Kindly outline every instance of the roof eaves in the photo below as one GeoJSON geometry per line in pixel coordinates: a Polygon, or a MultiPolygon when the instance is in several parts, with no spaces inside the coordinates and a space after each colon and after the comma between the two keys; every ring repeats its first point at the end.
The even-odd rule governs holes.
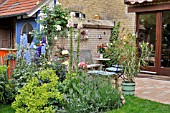
{"type": "Polygon", "coordinates": [[[42,2],[30,10],[31,11],[29,11],[25,13],[29,16],[27,17],[31,17],[33,15],[45,5],[51,1],[52,0],[42,0],[42,2]]]}
{"type": "Polygon", "coordinates": [[[5,18],[18,16],[26,14],[27,13],[22,13],[18,14],[6,15],[2,16],[4,15],[0,16],[0,18],[5,18]]]}

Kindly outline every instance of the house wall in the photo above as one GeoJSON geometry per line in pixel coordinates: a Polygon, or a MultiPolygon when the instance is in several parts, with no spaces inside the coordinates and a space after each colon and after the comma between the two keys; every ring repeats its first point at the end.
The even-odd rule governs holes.
{"type": "Polygon", "coordinates": [[[35,18],[31,18],[27,19],[22,19],[16,20],[16,43],[19,44],[20,42],[21,31],[23,27],[24,24],[29,23],[32,25],[33,29],[39,28],[38,27],[38,25],[36,21],[35,22],[35,18]]]}
{"type": "Polygon", "coordinates": [[[96,15],[99,15],[100,19],[109,20],[120,21],[121,23],[122,28],[124,28],[130,32],[133,33],[135,33],[135,13],[127,13],[127,5],[124,4],[124,0],[57,0],[62,4],[63,8],[68,8],[72,11],[78,11],[83,13],[86,14],[86,18],[89,19],[94,19],[95,14],[96,15]]]}

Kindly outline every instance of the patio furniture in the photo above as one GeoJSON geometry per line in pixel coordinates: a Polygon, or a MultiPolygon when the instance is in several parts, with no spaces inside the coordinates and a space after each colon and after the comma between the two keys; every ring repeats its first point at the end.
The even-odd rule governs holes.
{"type": "MultiPolygon", "coordinates": [[[[85,62],[87,65],[87,69],[98,69],[103,65],[99,64],[95,64],[92,59],[92,57],[91,50],[81,50],[80,53],[80,57],[79,62],[85,62]]],[[[75,52],[74,50],[74,66],[76,64],[77,54],[76,50],[75,52]]]]}
{"type": "Polygon", "coordinates": [[[123,72],[123,66],[119,65],[113,65],[113,67],[110,67],[106,68],[106,71],[113,72],[117,74],[118,75],[118,79],[119,77],[122,78],[124,81],[123,72]]]}

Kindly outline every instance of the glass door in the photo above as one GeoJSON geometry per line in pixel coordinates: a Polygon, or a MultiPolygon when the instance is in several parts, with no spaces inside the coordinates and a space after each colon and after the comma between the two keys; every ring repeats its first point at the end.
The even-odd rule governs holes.
{"type": "Polygon", "coordinates": [[[160,72],[163,73],[167,74],[170,73],[170,11],[163,11],[162,16],[162,34],[161,49],[161,67],[160,72]]]}
{"type": "Polygon", "coordinates": [[[153,49],[153,52],[151,53],[149,58],[146,58],[146,60],[148,64],[148,66],[143,68],[146,70],[151,71],[155,71],[155,67],[156,59],[155,61],[156,45],[156,14],[154,13],[146,13],[144,14],[140,14],[138,18],[139,23],[138,30],[138,48],[139,56],[141,51],[140,48],[141,41],[142,43],[143,41],[147,43],[148,43],[149,46],[147,47],[151,47],[152,45],[153,49]]]}

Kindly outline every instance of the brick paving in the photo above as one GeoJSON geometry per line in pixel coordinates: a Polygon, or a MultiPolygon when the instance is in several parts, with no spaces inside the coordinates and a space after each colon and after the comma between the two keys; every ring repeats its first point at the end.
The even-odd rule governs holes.
{"type": "Polygon", "coordinates": [[[166,104],[170,104],[170,76],[153,75],[145,74],[139,74],[139,75],[136,79],[136,83],[135,96],[145,99],[146,99],[162,103],[166,104]]]}

